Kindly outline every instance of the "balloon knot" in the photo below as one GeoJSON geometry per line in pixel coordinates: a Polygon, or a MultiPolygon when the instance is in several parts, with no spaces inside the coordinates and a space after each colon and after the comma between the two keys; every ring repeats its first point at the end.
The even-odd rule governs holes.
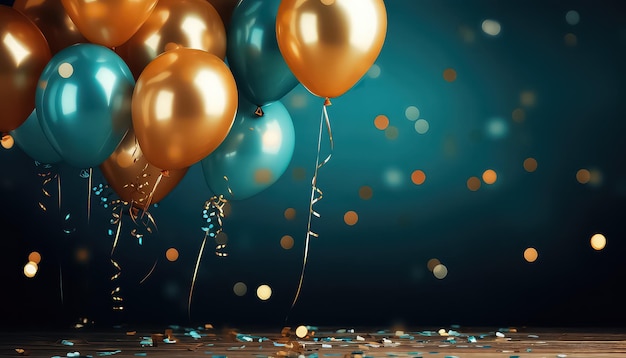
{"type": "Polygon", "coordinates": [[[261,107],[259,106],[258,105],[254,113],[254,114],[258,116],[258,117],[262,117],[264,114],[264,113],[261,107]]]}
{"type": "Polygon", "coordinates": [[[161,173],[164,177],[169,177],[170,175],[169,170],[162,170],[161,173]]]}
{"type": "Polygon", "coordinates": [[[332,104],[329,98],[327,97],[326,97],[324,102],[324,106],[328,106],[332,105],[332,104]]]}

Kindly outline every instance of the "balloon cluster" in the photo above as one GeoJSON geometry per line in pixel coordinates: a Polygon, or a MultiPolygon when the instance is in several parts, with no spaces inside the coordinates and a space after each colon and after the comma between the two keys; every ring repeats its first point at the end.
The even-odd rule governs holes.
{"type": "Polygon", "coordinates": [[[293,155],[295,136],[292,120],[281,99],[300,83],[314,95],[328,99],[342,95],[360,79],[374,62],[382,48],[386,32],[386,13],[382,0],[45,0],[16,0],[12,7],[0,5],[0,135],[11,134],[20,148],[37,161],[48,163],[63,162],[77,168],[99,167],[111,187],[122,199],[141,209],[164,198],[182,179],[190,166],[200,162],[207,186],[216,194],[235,201],[251,197],[273,184],[285,171],[293,155]]]}

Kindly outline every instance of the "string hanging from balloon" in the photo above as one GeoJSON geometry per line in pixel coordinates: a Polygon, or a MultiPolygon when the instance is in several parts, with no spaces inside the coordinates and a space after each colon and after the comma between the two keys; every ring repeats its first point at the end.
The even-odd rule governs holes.
{"type": "Polygon", "coordinates": [[[92,182],[93,170],[91,166],[90,168],[86,169],[82,169],[79,174],[81,178],[89,180],[88,181],[88,187],[87,206],[87,217],[88,223],[90,222],[91,210],[91,200],[92,182]]]}
{"type": "MultiPolygon", "coordinates": [[[[205,233],[202,243],[199,250],[193,273],[188,301],[188,315],[191,316],[191,307],[192,297],[197,277],[198,270],[200,265],[207,240],[210,237],[217,240],[223,233],[223,223],[222,219],[225,217],[224,208],[228,201],[224,198],[223,194],[218,196],[214,196],[205,202],[202,213],[202,216],[205,223],[201,228],[205,233]]],[[[225,242],[218,242],[216,249],[216,255],[222,257],[227,256],[227,253],[223,252],[226,246],[225,242]]]]}
{"type": "MultiPolygon", "coordinates": [[[[60,175],[58,172],[54,172],[55,168],[52,164],[46,164],[36,161],[35,162],[35,166],[42,170],[37,175],[42,178],[42,193],[45,198],[51,198],[52,196],[48,188],[52,182],[56,179],[57,183],[58,201],[58,208],[61,209],[61,186],[60,175]]],[[[44,199],[38,202],[39,207],[45,212],[47,211],[47,207],[44,203],[44,199]]]]}
{"type": "Polygon", "coordinates": [[[313,216],[320,218],[320,214],[314,209],[314,205],[321,200],[323,196],[323,192],[318,186],[318,170],[330,161],[334,147],[334,143],[332,133],[330,119],[326,108],[332,104],[328,96],[324,101],[320,122],[318,135],[316,159],[314,171],[311,183],[311,191],[308,214],[307,229],[305,240],[303,259],[300,276],[295,296],[292,303],[291,308],[293,309],[300,295],[304,279],[305,271],[308,260],[311,236],[317,238],[319,235],[311,229],[312,220],[313,216]],[[329,147],[329,152],[325,159],[320,161],[324,124],[328,133],[329,147]]]}

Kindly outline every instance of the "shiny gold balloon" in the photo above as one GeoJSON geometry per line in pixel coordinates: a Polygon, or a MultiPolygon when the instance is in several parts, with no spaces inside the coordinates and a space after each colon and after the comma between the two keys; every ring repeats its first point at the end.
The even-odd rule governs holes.
{"type": "Polygon", "coordinates": [[[168,44],[176,44],[183,47],[205,50],[223,59],[225,58],[226,48],[226,33],[224,25],[216,9],[205,0],[159,0],[158,4],[148,18],[135,34],[125,43],[115,49],[118,54],[128,65],[136,79],[147,64],[157,56],[165,51],[168,44]]]}
{"type": "Polygon", "coordinates": [[[99,167],[109,185],[122,200],[130,203],[134,206],[145,211],[149,205],[157,203],[167,196],[178,184],[183,178],[189,169],[171,170],[164,174],[162,170],[150,164],[146,161],[132,128],[127,133],[123,140],[109,158],[104,161],[99,167]]]}
{"type": "Polygon", "coordinates": [[[222,20],[227,30],[230,23],[230,19],[232,15],[234,9],[241,0],[208,0],[209,3],[211,3],[220,15],[222,20]]]}
{"type": "Polygon", "coordinates": [[[66,12],[60,0],[17,0],[13,3],[13,7],[27,16],[32,21],[36,24],[46,38],[52,54],[53,55],[72,44],[88,42],[78,29],[66,12]]]}
{"type": "Polygon", "coordinates": [[[165,52],[149,63],[138,78],[132,97],[132,119],[134,130],[146,160],[156,167],[169,170],[186,168],[198,162],[209,154],[223,142],[233,124],[238,105],[238,93],[234,78],[229,68],[219,57],[202,50],[183,48],[176,48],[165,52]]]}
{"type": "Polygon", "coordinates": [[[282,0],[278,10],[276,21],[276,32],[279,48],[287,64],[304,87],[317,96],[331,98],[340,96],[352,88],[374,63],[382,48],[386,36],[387,24],[387,16],[383,0],[282,0]]]}
{"type": "Polygon", "coordinates": [[[69,16],[76,25],[84,37],[92,43],[112,48],[120,45],[127,41],[141,26],[150,15],[157,3],[157,0],[108,0],[104,1],[84,0],[61,0],[63,6],[69,16]]]}
{"type": "Polygon", "coordinates": [[[51,57],[50,49],[44,36],[34,23],[18,10],[8,6],[0,5],[0,136],[17,128],[29,117],[35,106],[35,93],[40,76],[51,57]]]}

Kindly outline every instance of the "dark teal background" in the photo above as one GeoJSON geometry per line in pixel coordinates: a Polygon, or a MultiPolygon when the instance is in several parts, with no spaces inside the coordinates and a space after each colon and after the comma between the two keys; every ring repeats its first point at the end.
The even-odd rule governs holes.
{"type": "MultiPolygon", "coordinates": [[[[152,212],[159,231],[144,236],[142,246],[130,234],[132,222],[126,221],[114,258],[123,269],[117,282],[109,279],[116,272],[110,261],[110,213],[93,194],[91,214],[87,218],[88,180],[79,176],[80,170],[62,164],[52,167],[62,178],[62,206],[57,210],[55,185],[50,198],[43,197],[41,171],[21,149],[0,150],[0,228],[3,322],[14,324],[69,324],[85,316],[99,324],[120,322],[237,325],[470,325],[621,326],[626,318],[621,291],[626,278],[626,140],[626,10],[620,1],[409,1],[387,0],[388,34],[378,61],[379,77],[366,76],[350,91],[334,100],[328,109],[335,148],[329,162],[319,170],[318,185],[325,195],[315,207],[322,217],[312,219],[312,230],[320,235],[312,240],[301,298],[290,311],[301,269],[322,101],[299,86],[282,99],[292,116],[297,138],[294,156],[286,173],[272,186],[253,198],[231,202],[231,213],[224,221],[229,257],[216,257],[208,244],[197,278],[190,317],[186,308],[195,261],[203,236],[202,204],[212,196],[197,163],[178,186],[152,212]],[[488,169],[496,170],[499,180],[474,192],[465,187],[467,179],[488,169]],[[418,134],[404,113],[408,106],[416,106],[429,124],[428,133],[418,134]],[[42,253],[40,271],[34,279],[25,279],[21,270],[32,250],[42,253]],[[374,118],[383,113],[397,130],[397,138],[390,139],[374,126],[374,118]],[[447,278],[436,279],[426,266],[430,258],[437,258],[448,268],[447,278]],[[122,313],[111,311],[110,291],[117,283],[126,308],[122,313]],[[502,27],[499,36],[489,36],[480,29],[484,19],[498,20],[502,27]],[[576,180],[576,172],[584,167],[598,174],[599,180],[583,185],[576,180]],[[607,248],[595,252],[588,243],[594,232],[607,236],[607,248]],[[274,295],[267,301],[260,301],[253,292],[261,283],[271,285],[274,295]],[[343,223],[343,214],[351,209],[357,212],[360,220],[353,227],[343,223]],[[539,259],[531,264],[522,258],[527,246],[538,249],[539,259]],[[427,180],[420,186],[411,183],[411,172],[423,169],[427,180]],[[245,282],[249,291],[243,298],[232,294],[235,282],[245,282]],[[536,172],[526,172],[521,163],[530,156],[539,162],[536,172]],[[84,264],[74,259],[77,248],[87,248],[91,258],[84,264]],[[281,236],[290,234],[296,242],[292,250],[280,248],[281,236]],[[168,262],[163,253],[172,246],[181,253],[177,262],[168,262]],[[359,188],[366,185],[374,189],[371,201],[359,198],[359,188]],[[570,9],[580,13],[580,22],[572,26],[565,19],[570,9]],[[455,82],[444,81],[443,71],[451,67],[458,73],[455,82]],[[495,135],[487,129],[493,120],[504,130],[495,135]],[[523,121],[514,121],[511,114],[518,108],[525,114],[523,121]],[[284,210],[295,208],[295,220],[285,220],[284,210]],[[156,261],[154,273],[139,284],[156,261]],[[575,45],[565,41],[566,34],[577,39],[575,45]],[[534,103],[524,102],[528,93],[534,95],[534,103]],[[40,201],[50,209],[40,210],[40,201]]],[[[106,184],[101,173],[94,167],[92,184],[106,184]]],[[[328,154],[328,140],[325,136],[321,155],[328,154]]]]}

